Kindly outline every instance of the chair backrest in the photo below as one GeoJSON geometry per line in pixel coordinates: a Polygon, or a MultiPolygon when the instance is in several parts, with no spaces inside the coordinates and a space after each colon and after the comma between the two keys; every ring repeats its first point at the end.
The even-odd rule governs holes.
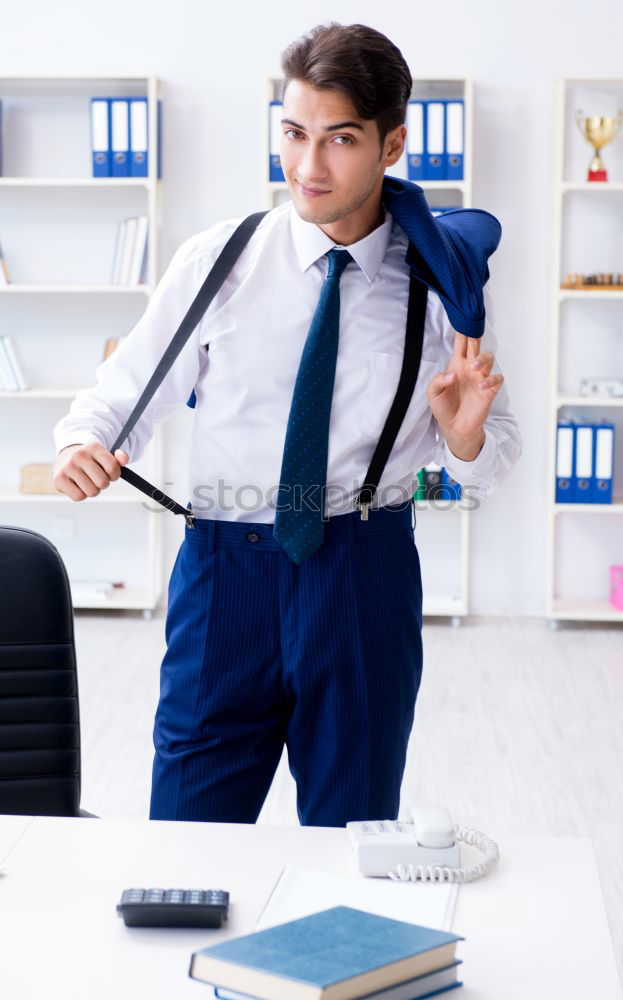
{"type": "Polygon", "coordinates": [[[78,816],[80,796],[80,728],[72,601],[66,568],[56,547],[40,533],[20,527],[0,525],[0,813],[78,816]]]}

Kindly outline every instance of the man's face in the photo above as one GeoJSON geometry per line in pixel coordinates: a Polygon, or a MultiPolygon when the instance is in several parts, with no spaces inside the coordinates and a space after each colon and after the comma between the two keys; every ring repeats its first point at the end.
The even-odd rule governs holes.
{"type": "Polygon", "coordinates": [[[319,90],[299,80],[290,80],[283,101],[280,153],[282,168],[297,212],[304,221],[322,224],[335,222],[354,212],[369,199],[379,199],[385,168],[398,159],[403,146],[406,128],[401,126],[387,134],[381,151],[376,120],[359,119],[348,97],[337,90],[319,90]]]}

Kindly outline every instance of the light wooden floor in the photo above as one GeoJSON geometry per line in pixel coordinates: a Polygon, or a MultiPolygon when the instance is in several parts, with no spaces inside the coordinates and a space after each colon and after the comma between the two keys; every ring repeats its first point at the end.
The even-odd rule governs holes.
{"type": "MultiPolygon", "coordinates": [[[[473,826],[492,836],[508,834],[577,835],[592,837],[620,972],[623,977],[623,631],[615,625],[566,625],[552,633],[541,619],[468,619],[458,628],[428,618],[424,625],[424,669],[403,784],[402,805],[427,799],[445,804],[456,822],[473,826]]],[[[158,671],[164,648],[164,616],[145,621],[131,613],[76,613],[83,756],[83,807],[104,817],[147,817],[152,755],[152,723],[158,695],[158,671]]],[[[294,786],[284,755],[258,822],[297,823],[294,786]]]]}

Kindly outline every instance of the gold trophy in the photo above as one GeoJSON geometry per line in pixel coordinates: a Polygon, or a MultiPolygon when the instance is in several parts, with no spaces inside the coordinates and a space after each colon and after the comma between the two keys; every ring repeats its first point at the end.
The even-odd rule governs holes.
{"type": "Polygon", "coordinates": [[[582,134],[593,147],[595,154],[590,163],[587,177],[587,181],[608,181],[608,175],[599,152],[599,150],[614,138],[623,122],[623,110],[619,110],[616,117],[610,116],[585,116],[583,110],[576,110],[576,123],[582,134]]]}

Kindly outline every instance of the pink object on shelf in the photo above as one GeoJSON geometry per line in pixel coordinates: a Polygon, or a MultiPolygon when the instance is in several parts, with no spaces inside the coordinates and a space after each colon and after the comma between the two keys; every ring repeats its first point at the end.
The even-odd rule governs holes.
{"type": "Polygon", "coordinates": [[[613,607],[619,610],[623,610],[623,565],[610,566],[610,602],[613,607]]]}

